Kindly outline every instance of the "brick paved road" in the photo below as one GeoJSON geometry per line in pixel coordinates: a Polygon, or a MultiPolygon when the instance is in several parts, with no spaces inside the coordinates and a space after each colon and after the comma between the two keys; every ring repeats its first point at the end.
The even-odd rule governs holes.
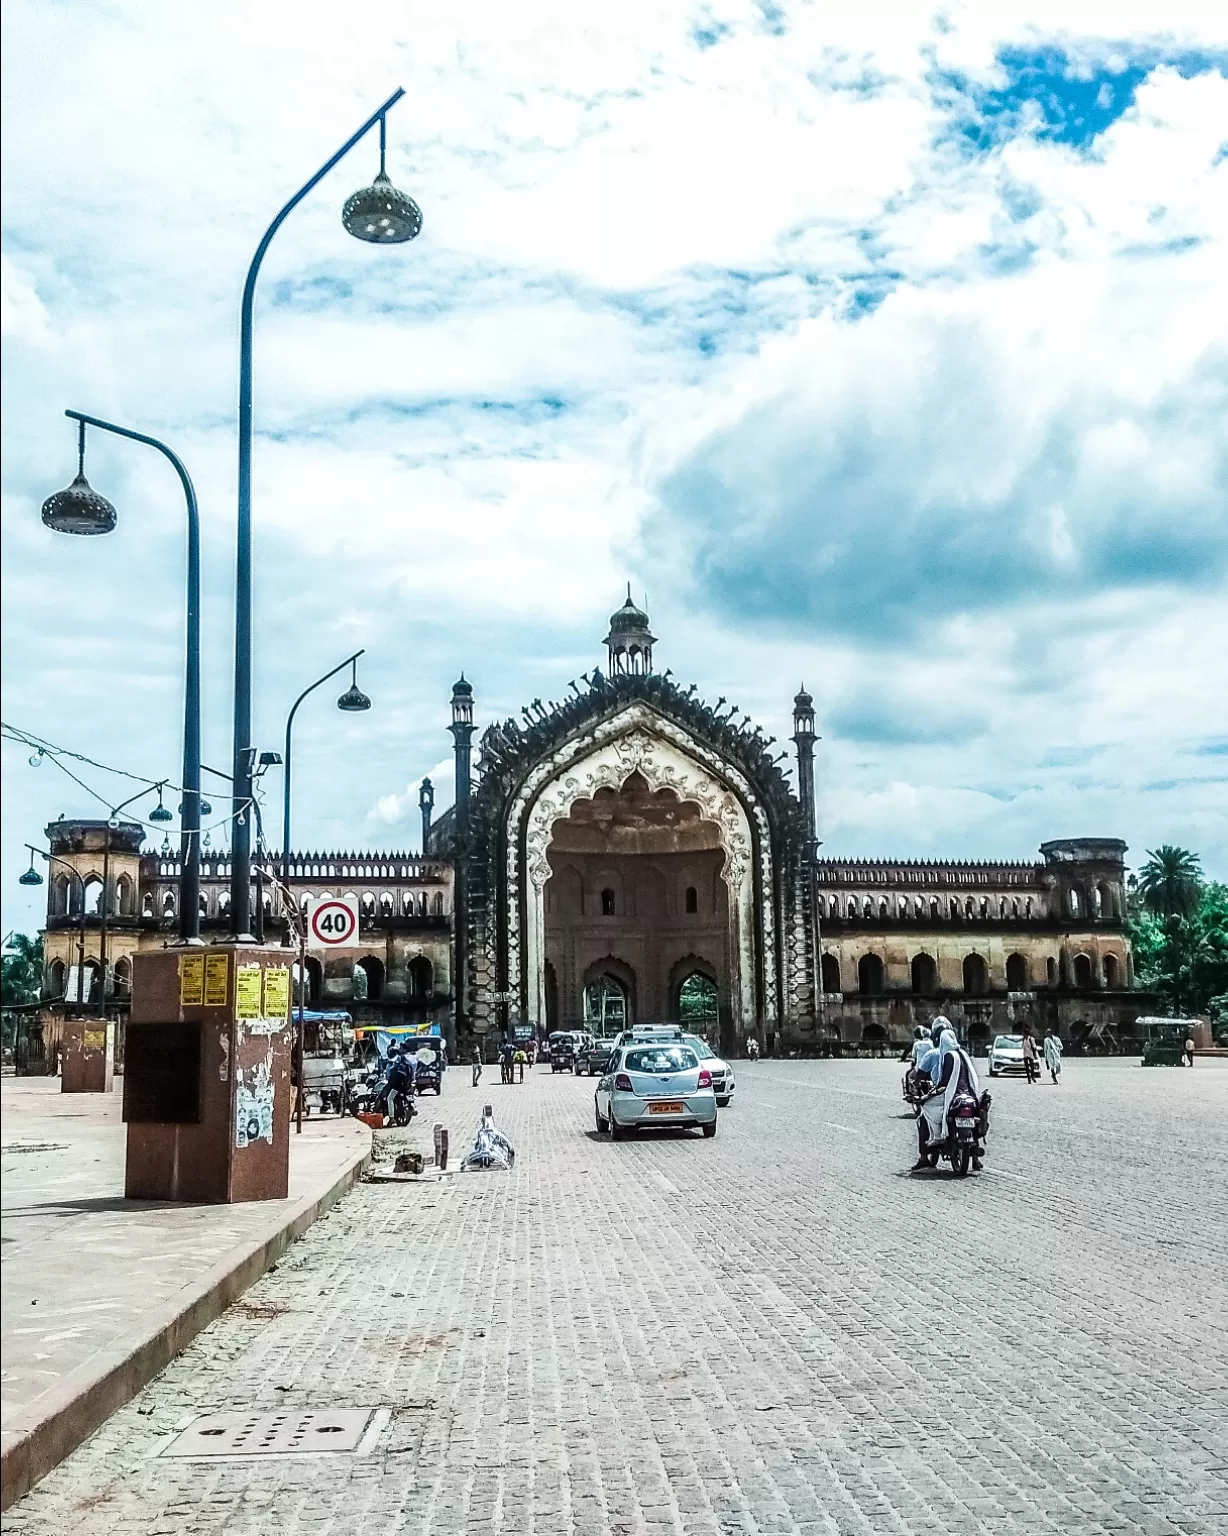
{"type": "MultiPolygon", "coordinates": [[[[468,1175],[439,1185],[361,1186],[159,1379],[6,1517],[5,1530],[32,1536],[336,1533],[868,1533],[1208,1533],[1228,1531],[1228,1193],[1228,1065],[1144,1072],[1132,1063],[1069,1063],[1063,1087],[998,1084],[990,1163],[982,1178],[903,1177],[915,1145],[891,1063],[766,1063],[741,1067],[739,1095],[714,1141],[660,1137],[616,1146],[592,1136],[591,1084],[538,1072],[527,1087],[489,1089],[522,1155],[513,1175],[468,1175]],[[151,1458],[160,1438],[187,1412],[338,1406],[391,1408],[390,1427],[374,1456],[206,1466],[151,1458]]],[[[441,1107],[457,1133],[471,1124],[480,1097],[453,1071],[441,1107]]]]}

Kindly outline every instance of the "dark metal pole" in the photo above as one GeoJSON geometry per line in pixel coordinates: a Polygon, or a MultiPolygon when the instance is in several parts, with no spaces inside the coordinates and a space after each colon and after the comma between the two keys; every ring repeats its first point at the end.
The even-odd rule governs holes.
{"type": "Polygon", "coordinates": [[[152,437],[70,409],[64,414],[80,423],[151,446],[163,454],[176,470],[184,492],[188,523],[185,694],[183,745],[183,810],[181,814],[181,853],[179,936],[183,944],[200,943],[199,903],[201,838],[200,833],[201,772],[200,753],[200,542],[198,505],[193,483],[182,461],[166,444],[152,437]]]}
{"type": "Polygon", "coordinates": [[[105,1020],[106,1012],[107,974],[106,946],[107,934],[107,920],[110,903],[109,876],[110,830],[108,825],[104,841],[102,894],[100,906],[99,957],[100,984],[99,1013],[105,1020]]]}
{"type": "MultiPolygon", "coordinates": [[[[78,870],[66,859],[50,852],[39,849],[34,845],[25,844],[30,853],[37,853],[49,863],[62,863],[71,876],[77,880],[81,892],[80,911],[80,923],[78,941],[78,965],[77,1002],[79,1008],[83,1006],[83,979],[85,944],[85,910],[84,881],[78,870]]],[[[71,893],[66,900],[66,916],[71,916],[71,893]]],[[[66,1004],[68,999],[64,996],[63,1000],[66,1004]]]]}
{"type": "Polygon", "coordinates": [[[405,92],[399,87],[285,204],[268,227],[257,248],[246,277],[241,306],[238,460],[238,492],[233,751],[233,806],[231,902],[231,937],[237,942],[252,942],[250,873],[251,847],[249,804],[251,800],[252,668],[252,569],[251,476],[253,379],[253,317],[255,290],[262,261],[275,234],[289,214],[318,183],[386,114],[405,92]]]}
{"type": "Polygon", "coordinates": [[[366,652],[363,648],[319,678],[300,694],[290,709],[286,723],[284,745],[283,780],[283,826],[282,877],[284,885],[289,886],[289,859],[291,828],[291,779],[292,729],[297,710],[310,693],[353,663],[366,652]]]}

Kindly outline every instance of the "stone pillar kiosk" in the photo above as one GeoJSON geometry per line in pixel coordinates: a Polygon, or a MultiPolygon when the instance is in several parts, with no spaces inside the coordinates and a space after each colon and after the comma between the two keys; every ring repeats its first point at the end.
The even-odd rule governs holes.
{"type": "Polygon", "coordinates": [[[113,1082],[115,1038],[115,1022],[95,1016],[64,1018],[61,1037],[61,1093],[112,1092],[113,1082]]]}
{"type": "Polygon", "coordinates": [[[131,1014],[126,1036],[123,1116],[127,1126],[125,1193],[128,1198],[223,1203],[286,1198],[288,1191],[291,1056],[290,973],[286,949],[221,946],[171,949],[134,955],[131,1014]]]}

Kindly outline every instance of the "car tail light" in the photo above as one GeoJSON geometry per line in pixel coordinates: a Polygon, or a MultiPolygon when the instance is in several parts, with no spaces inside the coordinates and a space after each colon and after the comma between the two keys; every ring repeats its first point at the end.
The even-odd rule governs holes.
{"type": "Polygon", "coordinates": [[[632,1081],[626,1073],[618,1073],[615,1077],[614,1082],[614,1086],[616,1090],[624,1092],[634,1092],[632,1081]]]}
{"type": "Polygon", "coordinates": [[[706,1069],[701,1069],[699,1073],[698,1086],[700,1089],[712,1087],[712,1077],[710,1071],[706,1069]]]}

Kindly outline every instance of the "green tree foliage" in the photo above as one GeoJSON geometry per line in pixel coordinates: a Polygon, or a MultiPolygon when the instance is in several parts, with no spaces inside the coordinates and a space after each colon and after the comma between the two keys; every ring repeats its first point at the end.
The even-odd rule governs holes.
{"type": "Polygon", "coordinates": [[[1158,850],[1148,852],[1148,858],[1140,873],[1137,890],[1140,898],[1147,911],[1167,920],[1176,917],[1191,918],[1197,912],[1203,891],[1203,877],[1199,856],[1185,849],[1171,845],[1162,845],[1158,850]]]}
{"type": "Polygon", "coordinates": [[[1156,993],[1173,1016],[1209,1014],[1215,1024],[1228,1028],[1228,886],[1203,880],[1198,856],[1167,844],[1150,855],[1140,877],[1129,923],[1138,985],[1156,993]]]}
{"type": "Polygon", "coordinates": [[[40,995],[43,969],[43,949],[41,937],[31,937],[21,934],[12,934],[8,940],[0,965],[0,1001],[5,1008],[37,1001],[40,995]]]}

